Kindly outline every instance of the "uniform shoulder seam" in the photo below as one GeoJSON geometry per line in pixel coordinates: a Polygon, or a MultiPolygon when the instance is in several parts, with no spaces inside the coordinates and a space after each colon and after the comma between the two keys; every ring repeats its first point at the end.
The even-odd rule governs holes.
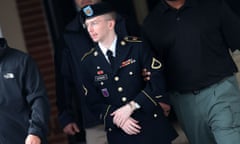
{"type": "Polygon", "coordinates": [[[124,37],[124,40],[127,42],[142,42],[142,41],[139,37],[133,36],[128,36],[124,37]]]}

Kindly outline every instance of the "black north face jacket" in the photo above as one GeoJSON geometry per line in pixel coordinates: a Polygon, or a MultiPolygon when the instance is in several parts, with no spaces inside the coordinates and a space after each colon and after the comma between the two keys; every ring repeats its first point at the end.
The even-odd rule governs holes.
{"type": "Polygon", "coordinates": [[[4,53],[0,57],[0,144],[23,144],[28,134],[36,135],[40,137],[43,144],[47,144],[46,136],[48,124],[49,114],[49,104],[45,88],[36,65],[30,57],[26,54],[15,49],[7,47],[4,49],[4,53]]]}

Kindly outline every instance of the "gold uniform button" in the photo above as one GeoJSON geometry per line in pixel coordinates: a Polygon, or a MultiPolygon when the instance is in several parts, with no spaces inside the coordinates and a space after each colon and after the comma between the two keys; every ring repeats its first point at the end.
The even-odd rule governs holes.
{"type": "Polygon", "coordinates": [[[110,128],[107,130],[110,132],[113,130],[110,128]]]}
{"type": "Polygon", "coordinates": [[[115,76],[114,79],[115,81],[119,81],[119,77],[117,76],[115,76]]]}
{"type": "Polygon", "coordinates": [[[126,43],[125,41],[121,41],[121,45],[123,46],[127,44],[126,43]]]}
{"type": "Polygon", "coordinates": [[[129,72],[129,75],[133,75],[133,72],[129,72]]]}
{"type": "Polygon", "coordinates": [[[156,114],[154,114],[155,119],[158,115],[156,114]]]}
{"type": "Polygon", "coordinates": [[[94,53],[94,56],[98,56],[98,52],[96,50],[94,53]]]}
{"type": "Polygon", "coordinates": [[[126,102],[127,100],[127,98],[126,97],[122,97],[122,102],[126,102]]]}
{"type": "Polygon", "coordinates": [[[123,90],[123,88],[122,87],[118,87],[118,92],[122,92],[123,90]]]}

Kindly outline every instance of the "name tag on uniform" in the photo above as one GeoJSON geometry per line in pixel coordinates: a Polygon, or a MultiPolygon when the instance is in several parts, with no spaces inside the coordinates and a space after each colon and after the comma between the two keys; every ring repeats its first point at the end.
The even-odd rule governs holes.
{"type": "Polygon", "coordinates": [[[105,74],[103,75],[95,76],[95,81],[103,81],[108,79],[108,78],[107,74],[105,74]]]}
{"type": "Polygon", "coordinates": [[[136,60],[132,58],[130,59],[129,59],[125,61],[122,62],[120,68],[125,67],[136,62],[136,60]]]}

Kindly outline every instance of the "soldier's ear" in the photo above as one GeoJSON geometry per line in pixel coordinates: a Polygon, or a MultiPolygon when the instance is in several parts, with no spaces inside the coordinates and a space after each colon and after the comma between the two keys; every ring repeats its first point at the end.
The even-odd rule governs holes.
{"type": "Polygon", "coordinates": [[[115,25],[115,20],[108,20],[108,25],[110,29],[114,29],[115,25]]]}

